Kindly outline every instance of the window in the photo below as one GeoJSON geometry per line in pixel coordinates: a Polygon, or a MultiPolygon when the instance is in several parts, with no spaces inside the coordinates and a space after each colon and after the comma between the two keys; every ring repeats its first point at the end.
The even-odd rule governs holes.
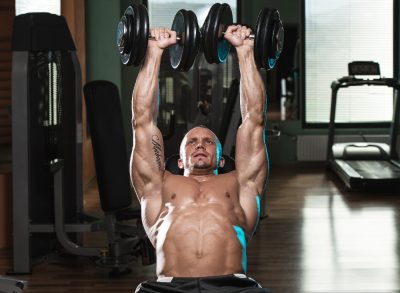
{"type": "MultiPolygon", "coordinates": [[[[177,11],[181,9],[185,9],[192,10],[196,14],[199,26],[201,28],[208,13],[210,8],[214,3],[214,2],[207,0],[185,0],[181,1],[173,0],[152,0],[148,1],[149,9],[149,13],[150,27],[171,27],[172,22],[175,15],[177,11]]],[[[236,6],[237,0],[227,0],[222,2],[229,4],[232,10],[233,17],[233,21],[236,22],[236,6]]]]}
{"type": "MultiPolygon", "coordinates": [[[[303,119],[306,124],[325,123],[329,122],[329,116],[331,97],[331,82],[339,78],[348,75],[347,64],[353,61],[374,61],[380,63],[381,76],[388,77],[393,77],[394,68],[393,63],[393,14],[393,0],[331,0],[327,1],[315,0],[303,0],[303,22],[304,26],[303,49],[303,66],[304,104],[303,119]]],[[[388,122],[392,120],[393,102],[393,91],[386,87],[378,87],[366,86],[339,90],[336,121],[349,123],[358,122],[388,122]]]]}
{"type": "Polygon", "coordinates": [[[17,0],[15,1],[16,15],[33,12],[48,12],[54,14],[60,15],[61,13],[61,6],[60,1],[52,0],[17,0]]]}

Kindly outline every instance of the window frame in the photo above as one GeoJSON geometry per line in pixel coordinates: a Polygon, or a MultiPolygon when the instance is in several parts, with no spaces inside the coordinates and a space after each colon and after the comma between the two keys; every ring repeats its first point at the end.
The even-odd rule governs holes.
{"type": "MultiPolygon", "coordinates": [[[[305,50],[305,35],[306,37],[305,28],[305,0],[301,0],[301,12],[300,35],[301,39],[300,52],[301,65],[300,68],[300,114],[302,126],[303,129],[328,129],[329,122],[306,122],[306,80],[305,76],[306,71],[305,64],[306,59],[305,50]]],[[[400,5],[398,0],[392,0],[393,6],[393,78],[398,79],[399,77],[399,62],[400,56],[399,47],[400,49],[399,43],[400,35],[399,37],[400,27],[399,29],[400,21],[400,5]]],[[[381,129],[390,127],[391,122],[349,122],[343,123],[337,122],[334,128],[357,129],[374,128],[381,129]]]]}

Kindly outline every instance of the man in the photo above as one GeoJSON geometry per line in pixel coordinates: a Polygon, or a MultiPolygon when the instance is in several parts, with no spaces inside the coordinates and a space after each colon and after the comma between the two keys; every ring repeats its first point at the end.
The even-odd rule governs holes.
{"type": "Polygon", "coordinates": [[[133,148],[131,162],[131,178],[141,204],[143,224],[150,240],[156,249],[158,282],[145,282],[139,285],[136,292],[207,292],[267,292],[246,275],[246,244],[253,234],[259,218],[260,204],[260,196],[268,171],[267,156],[264,142],[265,106],[265,88],[255,63],[253,51],[254,41],[246,38],[250,34],[250,30],[244,26],[236,25],[228,28],[224,36],[236,49],[241,73],[240,96],[242,123],[237,132],[235,161],[237,170],[216,176],[217,166],[223,166],[224,160],[221,156],[221,145],[213,132],[205,127],[195,127],[186,134],[181,144],[178,166],[185,171],[183,176],[174,175],[164,169],[164,159],[162,135],[156,124],[158,79],[161,57],[164,49],[176,43],[176,32],[164,28],[152,29],[150,34],[155,40],[149,40],[146,58],[135,83],[132,100],[133,148]]]}

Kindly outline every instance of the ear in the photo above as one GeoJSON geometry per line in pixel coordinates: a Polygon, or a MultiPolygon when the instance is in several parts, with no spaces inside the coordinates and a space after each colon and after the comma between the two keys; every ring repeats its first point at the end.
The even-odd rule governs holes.
{"type": "Polygon", "coordinates": [[[179,158],[177,164],[178,164],[178,168],[181,169],[185,168],[184,167],[183,160],[179,158]]]}
{"type": "Polygon", "coordinates": [[[225,160],[223,156],[221,156],[218,166],[220,168],[224,167],[225,163],[225,160]]]}

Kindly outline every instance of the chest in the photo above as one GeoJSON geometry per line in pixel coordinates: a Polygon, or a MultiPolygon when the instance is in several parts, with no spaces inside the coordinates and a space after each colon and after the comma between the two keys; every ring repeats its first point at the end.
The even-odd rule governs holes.
{"type": "Polygon", "coordinates": [[[238,185],[235,179],[229,177],[220,175],[212,178],[203,182],[199,182],[194,179],[181,176],[174,176],[165,182],[163,189],[163,198],[164,202],[170,202],[176,206],[180,206],[193,203],[198,204],[198,205],[216,203],[230,206],[238,203],[238,185]]]}

